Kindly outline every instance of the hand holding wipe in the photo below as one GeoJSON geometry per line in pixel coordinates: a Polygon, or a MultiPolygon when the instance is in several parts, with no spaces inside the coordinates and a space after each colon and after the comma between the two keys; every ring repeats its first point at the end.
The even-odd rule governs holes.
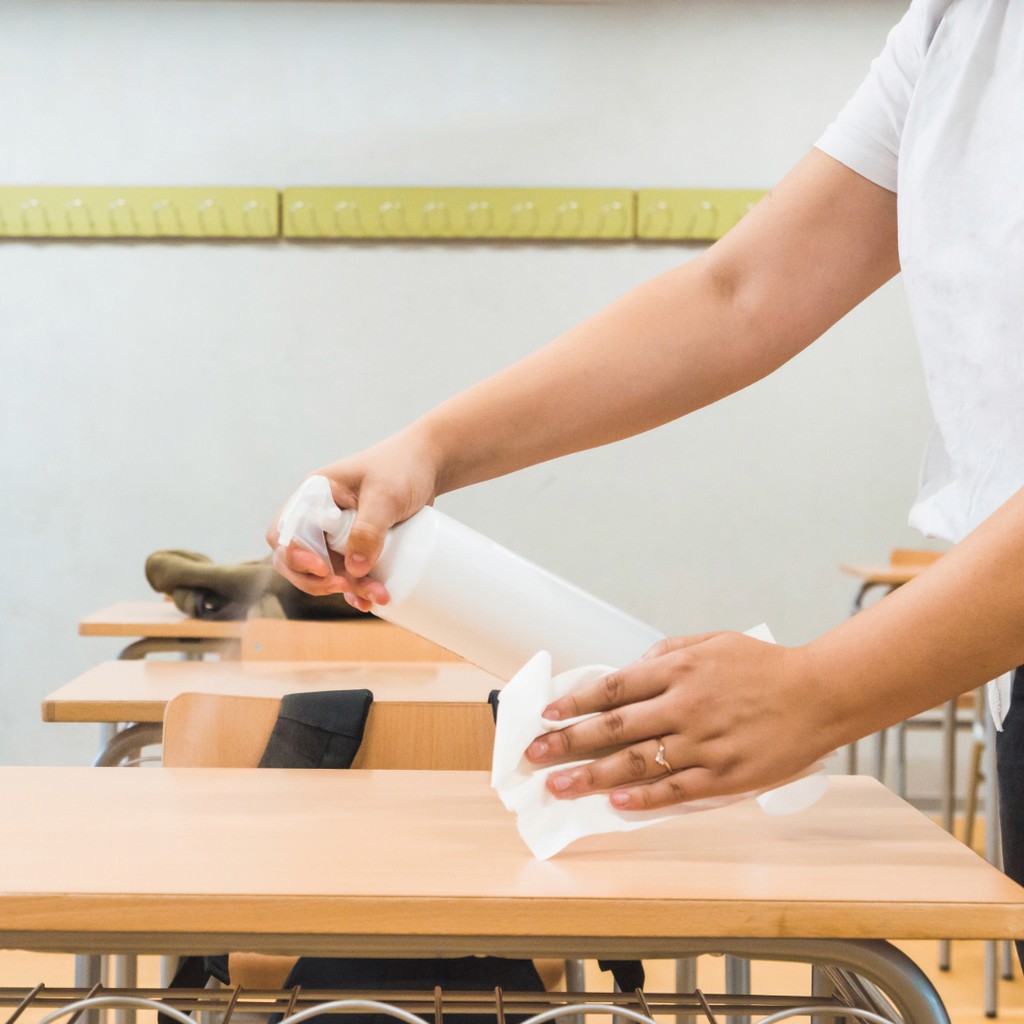
{"type": "MultiPolygon", "coordinates": [[[[593,793],[568,800],[558,799],[547,790],[548,776],[587,763],[583,761],[536,767],[522,753],[537,735],[570,727],[592,715],[556,722],[542,718],[542,711],[551,702],[606,676],[613,668],[600,665],[585,666],[554,675],[549,656],[541,650],[500,693],[491,782],[506,808],[516,813],[518,831],[536,859],[547,859],[584,836],[640,829],[686,814],[719,808],[752,796],[769,816],[800,812],[816,803],[829,788],[823,761],[808,767],[807,774],[781,786],[761,791],[692,801],[652,810],[620,810],[612,805],[606,792],[593,793]]],[[[775,642],[764,624],[749,631],[747,635],[766,642],[775,642]]]]}

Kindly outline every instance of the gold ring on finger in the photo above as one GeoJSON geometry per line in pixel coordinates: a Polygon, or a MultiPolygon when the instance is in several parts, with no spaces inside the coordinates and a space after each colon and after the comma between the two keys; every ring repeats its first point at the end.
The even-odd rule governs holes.
{"type": "Polygon", "coordinates": [[[675,771],[665,756],[665,748],[663,740],[659,739],[658,744],[658,749],[654,757],[655,763],[662,767],[669,775],[675,771]]]}

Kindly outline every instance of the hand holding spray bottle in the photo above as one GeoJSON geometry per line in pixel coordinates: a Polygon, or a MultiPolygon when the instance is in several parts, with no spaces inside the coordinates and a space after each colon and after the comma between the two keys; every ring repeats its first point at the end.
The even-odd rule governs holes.
{"type": "MultiPolygon", "coordinates": [[[[372,608],[375,615],[438,644],[507,682],[540,649],[551,653],[553,675],[591,663],[622,667],[637,660],[665,634],[511,551],[428,505],[417,513],[388,531],[382,554],[369,575],[387,588],[391,602],[372,608]]],[[[336,507],[328,479],[313,475],[302,484],[283,509],[279,524],[279,546],[295,542],[331,564],[329,548],[342,554],[356,512],[336,507]]],[[[828,787],[826,777],[819,772],[760,795],[757,800],[768,813],[780,814],[800,810],[814,803],[828,787]]]]}

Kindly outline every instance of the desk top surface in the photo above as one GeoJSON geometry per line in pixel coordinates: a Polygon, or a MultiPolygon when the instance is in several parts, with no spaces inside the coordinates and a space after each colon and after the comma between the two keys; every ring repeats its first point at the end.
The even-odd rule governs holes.
{"type": "Polygon", "coordinates": [[[103,662],[48,695],[41,704],[43,721],[88,722],[161,722],[166,702],[184,691],[278,698],[293,692],[365,688],[373,691],[375,701],[406,702],[484,702],[491,691],[504,685],[501,680],[465,662],[282,662],[192,661],[170,662],[140,660],[103,662]]]}
{"type": "Polygon", "coordinates": [[[909,564],[903,565],[881,564],[842,564],[840,568],[842,572],[855,577],[866,583],[896,587],[905,584],[919,575],[929,566],[925,564],[909,564]]]}
{"type": "Polygon", "coordinates": [[[79,623],[79,634],[83,636],[161,637],[184,639],[240,638],[245,624],[243,621],[214,621],[192,618],[180,611],[172,602],[162,600],[117,603],[82,618],[79,623]]]}
{"type": "Polygon", "coordinates": [[[0,768],[0,813],[6,841],[0,845],[0,945],[51,948],[104,938],[108,946],[161,952],[185,934],[193,948],[231,941],[227,948],[290,952],[388,949],[393,955],[423,953],[425,937],[439,949],[515,954],[526,935],[535,949],[546,937],[567,955],[608,946],[639,955],[669,955],[670,940],[695,937],[994,938],[1024,934],[1024,891],[873,779],[839,776],[819,804],[798,816],[769,818],[751,801],[679,818],[638,832],[588,837],[546,863],[532,859],[483,773],[157,769],[0,768]]]}

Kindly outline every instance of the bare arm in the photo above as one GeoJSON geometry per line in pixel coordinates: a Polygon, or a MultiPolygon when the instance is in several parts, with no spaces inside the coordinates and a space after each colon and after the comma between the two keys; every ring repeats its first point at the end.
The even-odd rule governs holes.
{"type": "Polygon", "coordinates": [[[697,259],[639,287],[531,356],[438,407],[418,424],[442,454],[439,493],[572,452],[604,444],[651,429],[711,403],[762,378],[802,350],[898,270],[895,196],[818,151],[812,151],[734,230],[697,259]]]}
{"type": "MultiPolygon", "coordinates": [[[[295,548],[276,558],[279,571],[310,593],[348,592],[358,608],[387,601],[383,587],[364,578],[380,554],[386,530],[445,492],[572,452],[611,442],[661,425],[751,384],[787,361],[898,271],[895,197],[819,151],[812,151],[739,225],[698,259],[647,283],[515,365],[447,401],[404,430],[371,449],[320,470],[330,478],[338,505],[357,509],[344,566],[323,567],[315,557],[295,548]]],[[[266,539],[276,548],[277,529],[272,526],[266,539]]]]}

